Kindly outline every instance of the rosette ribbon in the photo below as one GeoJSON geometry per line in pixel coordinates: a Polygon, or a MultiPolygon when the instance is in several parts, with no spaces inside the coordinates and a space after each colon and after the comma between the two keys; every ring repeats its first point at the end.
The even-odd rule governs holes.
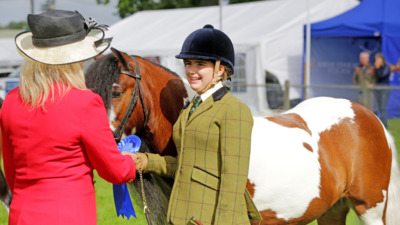
{"type": "MultiPolygon", "coordinates": [[[[122,216],[122,217],[126,216],[129,221],[130,216],[137,218],[133,207],[128,188],[126,183],[118,185],[113,184],[113,190],[115,207],[116,207],[117,216],[123,215],[122,216]]],[[[141,141],[139,137],[135,135],[130,135],[126,137],[123,140],[118,143],[118,148],[122,154],[123,151],[125,151],[133,153],[137,153],[139,150],[141,145],[141,141]]]]}

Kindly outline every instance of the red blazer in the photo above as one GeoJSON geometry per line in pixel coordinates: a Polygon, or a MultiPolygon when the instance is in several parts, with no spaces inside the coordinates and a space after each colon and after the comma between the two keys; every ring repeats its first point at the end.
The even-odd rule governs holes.
{"type": "Polygon", "coordinates": [[[2,132],[2,140],[4,167],[6,179],[13,194],[9,217],[9,224],[49,224],[53,225],[70,224],[97,224],[96,213],[95,195],[93,181],[93,169],[96,169],[100,176],[111,183],[117,184],[132,182],[136,174],[134,162],[130,156],[122,156],[119,151],[110,129],[105,108],[101,98],[96,94],[87,90],[72,89],[61,98],[56,87],[54,101],[47,100],[44,111],[41,107],[32,110],[21,101],[18,87],[9,93],[5,99],[0,114],[0,124],[2,132]]]}

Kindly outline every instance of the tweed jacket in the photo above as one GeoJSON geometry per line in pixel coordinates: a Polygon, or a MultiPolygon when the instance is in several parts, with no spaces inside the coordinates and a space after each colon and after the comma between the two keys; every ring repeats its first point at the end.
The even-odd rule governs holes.
{"type": "Polygon", "coordinates": [[[258,216],[260,216],[246,190],[246,185],[248,173],[253,118],[249,109],[245,104],[232,95],[223,87],[218,90],[204,101],[188,119],[188,114],[193,102],[185,109],[181,113],[173,129],[173,139],[177,148],[177,157],[161,156],[154,154],[148,154],[149,162],[145,172],[154,172],[169,177],[173,177],[175,181],[170,198],[167,219],[169,224],[194,224],[193,217],[205,225],[212,224],[250,224],[247,205],[251,205],[258,216]]]}

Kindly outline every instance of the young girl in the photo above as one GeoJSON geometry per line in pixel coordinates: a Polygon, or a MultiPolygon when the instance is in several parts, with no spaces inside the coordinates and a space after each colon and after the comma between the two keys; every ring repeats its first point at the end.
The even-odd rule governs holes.
{"type": "Polygon", "coordinates": [[[192,89],[198,94],[187,108],[183,109],[173,128],[173,137],[177,150],[177,157],[164,156],[138,153],[138,168],[142,168],[146,172],[150,172],[174,178],[174,183],[170,199],[167,217],[167,224],[250,224],[249,213],[250,210],[252,219],[259,220],[259,214],[246,190],[246,186],[249,164],[250,148],[253,120],[250,110],[245,104],[229,93],[227,88],[223,86],[221,82],[230,78],[233,73],[234,63],[234,51],[232,43],[228,36],[210,25],[206,25],[201,29],[195,31],[185,39],[180,55],[175,56],[184,61],[186,75],[192,89]]]}

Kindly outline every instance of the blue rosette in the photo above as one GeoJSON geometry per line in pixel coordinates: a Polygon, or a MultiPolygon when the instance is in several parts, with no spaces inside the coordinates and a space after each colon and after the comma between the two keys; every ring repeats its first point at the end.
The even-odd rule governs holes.
{"type": "MultiPolygon", "coordinates": [[[[115,207],[116,207],[117,216],[123,215],[122,216],[122,217],[126,216],[128,221],[131,215],[135,218],[137,218],[133,207],[128,188],[126,183],[119,185],[117,185],[113,184],[113,190],[115,207]]],[[[123,151],[134,153],[137,153],[139,150],[141,145],[141,141],[139,137],[135,135],[130,135],[126,137],[123,140],[118,143],[118,148],[122,154],[123,151]]]]}

